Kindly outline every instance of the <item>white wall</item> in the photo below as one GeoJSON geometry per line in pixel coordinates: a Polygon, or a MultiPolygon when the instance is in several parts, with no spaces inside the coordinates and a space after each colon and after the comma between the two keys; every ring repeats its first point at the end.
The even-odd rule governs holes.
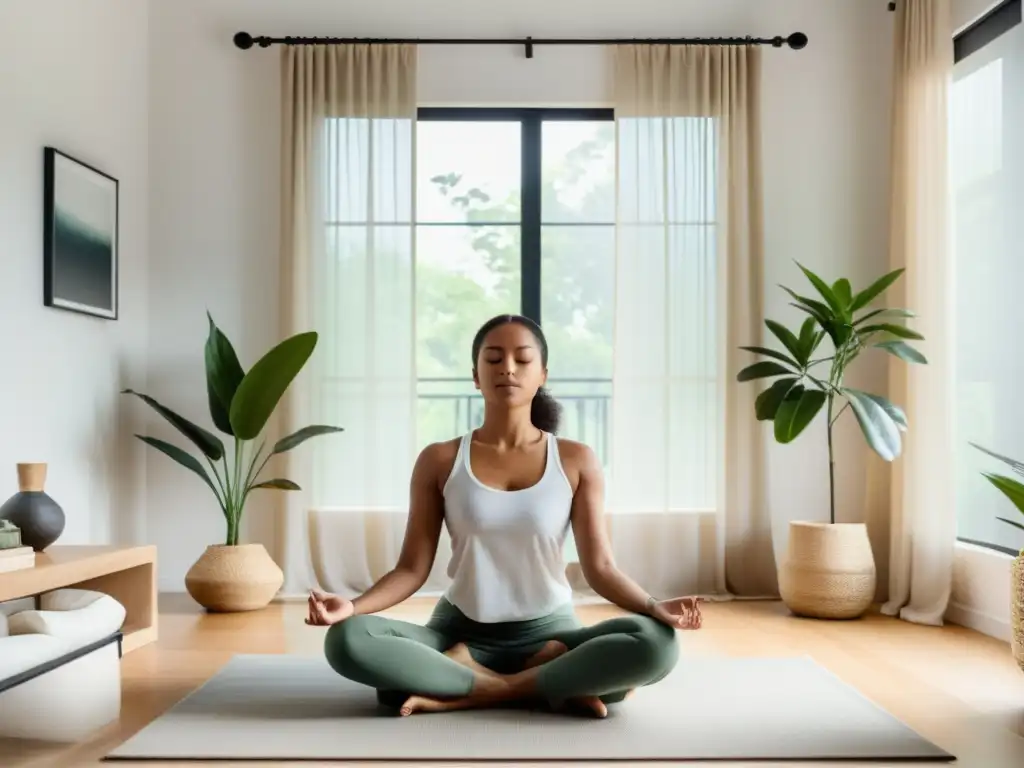
{"type": "Polygon", "coordinates": [[[1000,4],[1001,0],[952,0],[952,23],[954,30],[958,32],[973,23],[994,7],[1000,4]]]}
{"type": "Polygon", "coordinates": [[[6,0],[0,4],[0,351],[0,498],[16,492],[15,462],[49,462],[47,490],[63,507],[68,520],[60,544],[127,542],[144,536],[144,457],[131,446],[132,404],[118,393],[122,387],[144,383],[147,334],[147,246],[148,86],[147,5],[133,0],[6,0]],[[50,144],[120,179],[120,320],[113,322],[43,307],[42,243],[43,147],[50,144]]]}
{"type": "MultiPolygon", "coordinates": [[[[885,270],[889,70],[892,16],[883,4],[861,0],[600,0],[519,0],[513,3],[396,0],[344,4],[329,0],[178,0],[151,5],[150,138],[151,347],[149,384],[152,393],[208,424],[201,360],[208,307],[249,362],[277,340],[278,49],[237,51],[230,40],[239,29],[256,35],[523,36],[785,35],[802,30],[811,40],[805,51],[766,49],[763,69],[768,313],[785,320],[790,308],[776,283],[800,284],[795,258],[833,278],[845,275],[863,284],[885,270]]],[[[521,48],[423,47],[420,59],[420,98],[424,104],[608,105],[611,90],[606,60],[598,47],[539,48],[533,61],[524,59],[521,48]]],[[[183,574],[205,546],[223,537],[223,521],[207,490],[168,461],[156,457],[148,462],[148,533],[160,548],[162,588],[181,590],[183,574]]],[[[808,435],[793,447],[771,446],[771,497],[780,549],[784,545],[787,519],[827,516],[827,468],[820,435],[808,435]]],[[[841,518],[882,520],[872,531],[883,566],[887,551],[886,488],[868,476],[868,467],[880,470],[848,423],[839,441],[841,518]]],[[[249,512],[250,535],[273,546],[273,527],[264,508],[249,512]]],[[[861,386],[885,386],[881,366],[868,367],[859,373],[861,386]]]]}

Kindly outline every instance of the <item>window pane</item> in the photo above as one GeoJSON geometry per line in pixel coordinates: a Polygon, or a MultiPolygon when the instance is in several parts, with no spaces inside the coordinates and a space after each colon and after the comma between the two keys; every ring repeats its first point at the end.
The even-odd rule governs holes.
{"type": "Polygon", "coordinates": [[[1020,179],[1024,177],[1024,156],[1018,148],[1024,127],[1021,72],[1024,65],[1024,26],[1018,26],[956,65],[951,97],[950,162],[955,222],[956,409],[957,503],[959,536],[1017,551],[1024,547],[1024,533],[997,519],[1001,517],[1024,523],[1024,517],[981,473],[1012,474],[1009,468],[968,445],[972,442],[1024,462],[1024,400],[1020,396],[1020,382],[1024,373],[1024,356],[1020,352],[1020,329],[1024,328],[1024,305],[1017,295],[1024,282],[1024,264],[1018,244],[1020,237],[1019,213],[1020,179]]]}
{"type": "Polygon", "coordinates": [[[542,228],[542,319],[549,346],[549,389],[564,407],[562,436],[587,443],[603,461],[607,457],[608,421],[611,393],[615,247],[615,229],[611,226],[581,226],[547,225],[542,228]]]}
{"type": "Polygon", "coordinates": [[[615,219],[615,189],[614,185],[615,163],[615,127],[612,121],[553,121],[542,124],[542,163],[543,171],[542,220],[546,223],[571,222],[596,223],[613,223],[615,219]]]}
{"type": "Polygon", "coordinates": [[[418,438],[421,446],[434,441],[450,439],[478,425],[482,406],[472,382],[471,344],[474,334],[481,324],[495,314],[519,312],[521,288],[520,251],[520,230],[518,225],[494,226],[421,226],[417,228],[416,277],[416,348],[419,385],[418,438]]]}
{"type": "Polygon", "coordinates": [[[418,223],[455,222],[518,222],[520,218],[521,130],[519,122],[471,121],[446,122],[425,121],[417,123],[417,219],[418,223]]]}

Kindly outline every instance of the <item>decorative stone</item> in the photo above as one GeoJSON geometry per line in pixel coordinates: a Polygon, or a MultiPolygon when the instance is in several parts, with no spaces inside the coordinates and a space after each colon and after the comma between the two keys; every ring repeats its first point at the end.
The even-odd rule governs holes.
{"type": "Polygon", "coordinates": [[[59,538],[65,528],[65,515],[60,505],[44,492],[47,469],[47,463],[18,463],[17,468],[19,487],[19,492],[6,501],[0,508],[0,519],[7,520],[20,530],[21,545],[32,547],[36,552],[42,552],[59,538]]]}
{"type": "Polygon", "coordinates": [[[21,538],[21,533],[20,529],[8,520],[0,520],[0,550],[14,549],[23,546],[21,538]]]}

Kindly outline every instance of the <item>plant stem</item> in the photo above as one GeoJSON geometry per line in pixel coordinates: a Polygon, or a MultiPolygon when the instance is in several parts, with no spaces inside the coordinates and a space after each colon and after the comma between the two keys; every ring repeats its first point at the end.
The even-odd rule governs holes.
{"type": "Polygon", "coordinates": [[[244,495],[244,490],[242,486],[242,476],[243,454],[244,443],[237,437],[235,439],[234,462],[234,513],[232,521],[231,540],[231,545],[237,545],[238,541],[238,530],[241,518],[244,495]]]}
{"type": "Polygon", "coordinates": [[[847,401],[835,416],[835,417],[831,418],[829,422],[830,426],[838,421],[838,419],[842,414],[849,406],[849,402],[847,401]]]}
{"type": "Polygon", "coordinates": [[[220,492],[218,495],[215,490],[215,496],[226,517],[227,514],[227,499],[228,495],[223,482],[215,464],[207,457],[206,460],[213,474],[220,492]]]}
{"type": "Polygon", "coordinates": [[[828,451],[829,473],[830,507],[830,523],[835,525],[835,486],[833,440],[833,425],[832,412],[834,396],[830,393],[828,397],[828,412],[827,437],[828,451]]]}

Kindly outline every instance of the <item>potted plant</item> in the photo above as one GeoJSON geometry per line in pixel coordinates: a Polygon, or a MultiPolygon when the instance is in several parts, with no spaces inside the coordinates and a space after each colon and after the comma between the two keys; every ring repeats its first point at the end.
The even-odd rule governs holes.
{"type": "Polygon", "coordinates": [[[209,611],[244,611],[265,607],[283,584],[283,573],[261,544],[239,544],[240,525],[249,494],[259,489],[300,490],[296,483],[283,478],[259,479],[270,458],[291,450],[312,437],[342,431],[338,426],[310,425],[276,441],[266,453],[266,440],[252,451],[253,442],[259,438],[285,391],[311,356],[319,336],[314,332],[300,333],[279,343],[245,372],[232,345],[207,312],[210,328],[205,346],[206,387],[210,414],[215,427],[230,438],[234,448],[229,452],[221,438],[181,416],[149,396],[127,388],[123,392],[140,398],[192,442],[210,469],[208,473],[200,459],[180,447],[155,437],[135,436],[197,475],[211,490],[225,518],[226,536],[224,544],[210,545],[188,571],[185,581],[188,593],[209,611]]]}
{"type": "Polygon", "coordinates": [[[926,364],[925,356],[906,342],[924,337],[895,320],[914,317],[910,310],[869,306],[903,274],[903,269],[892,271],[858,292],[847,278],[840,278],[830,285],[813,272],[798,264],[818,296],[808,297],[782,286],[793,299],[791,304],[807,316],[797,332],[769,319],[764,323],[782,346],[781,350],[757,346],[741,347],[764,358],[742,369],[736,377],[741,382],[774,379],[773,383],[755,398],[756,419],[772,423],[776,441],[785,444],[792,442],[824,411],[829,475],[830,503],[829,523],[798,521],[790,522],[788,550],[779,572],[780,593],[785,604],[797,615],[821,618],[857,618],[873,603],[876,584],[876,569],[865,523],[836,524],[836,506],[834,432],[838,419],[850,410],[870,448],[885,461],[894,461],[902,451],[901,432],[908,428],[905,412],[884,397],[846,386],[846,373],[862,353],[875,351],[889,354],[909,363],[926,364]],[[832,350],[817,351],[827,338],[832,350]]]}
{"type": "MultiPolygon", "coordinates": [[[[1012,589],[1011,613],[1012,652],[1019,666],[1024,670],[1024,549],[1014,559],[1011,571],[1012,589]]],[[[1024,484],[1014,478],[994,473],[982,473],[987,478],[1024,516],[1024,484]]],[[[1024,463],[1003,456],[971,442],[972,446],[1010,466],[1015,474],[1024,477],[1024,463]]],[[[1024,523],[999,516],[998,520],[1024,531],[1024,523]]]]}

